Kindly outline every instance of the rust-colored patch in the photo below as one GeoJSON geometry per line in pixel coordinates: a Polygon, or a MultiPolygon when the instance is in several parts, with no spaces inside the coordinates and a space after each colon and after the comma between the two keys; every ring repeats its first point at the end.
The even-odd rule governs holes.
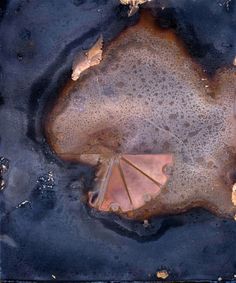
{"type": "Polygon", "coordinates": [[[91,206],[96,208],[101,211],[127,212],[139,209],[149,202],[157,197],[160,193],[162,186],[166,184],[168,176],[164,172],[166,166],[173,165],[173,158],[171,154],[148,155],[128,155],[124,154],[113,157],[110,161],[106,172],[103,178],[105,178],[104,182],[97,187],[97,191],[89,192],[89,202],[91,206]]]}

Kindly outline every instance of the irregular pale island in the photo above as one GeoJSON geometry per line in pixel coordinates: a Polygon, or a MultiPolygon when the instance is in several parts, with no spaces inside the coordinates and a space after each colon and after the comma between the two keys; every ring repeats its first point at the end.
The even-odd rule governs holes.
{"type": "Polygon", "coordinates": [[[181,42],[172,32],[159,29],[149,15],[143,14],[138,24],[126,29],[113,41],[103,48],[102,61],[97,65],[83,71],[76,82],[70,80],[58,97],[49,114],[45,125],[46,137],[53,151],[63,160],[88,163],[95,167],[97,172],[93,187],[88,188],[87,202],[91,209],[95,209],[108,213],[118,213],[130,218],[145,219],[154,215],[176,214],[197,207],[202,207],[220,216],[233,218],[236,213],[235,199],[233,186],[236,181],[236,123],[234,110],[236,83],[235,67],[219,70],[210,80],[197,63],[193,61],[181,42]]]}

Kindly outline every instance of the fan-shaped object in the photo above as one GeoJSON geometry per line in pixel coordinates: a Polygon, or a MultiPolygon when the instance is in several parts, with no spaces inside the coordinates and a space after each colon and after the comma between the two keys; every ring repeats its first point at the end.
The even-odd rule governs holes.
{"type": "Polygon", "coordinates": [[[150,154],[134,155],[122,154],[110,160],[107,170],[104,174],[104,178],[102,182],[100,182],[100,186],[97,191],[89,193],[89,202],[91,206],[96,208],[101,211],[127,212],[138,209],[145,205],[149,201],[157,197],[161,191],[162,186],[167,182],[168,177],[164,171],[165,167],[173,164],[173,159],[171,154],[156,154],[158,155],[150,154]]]}

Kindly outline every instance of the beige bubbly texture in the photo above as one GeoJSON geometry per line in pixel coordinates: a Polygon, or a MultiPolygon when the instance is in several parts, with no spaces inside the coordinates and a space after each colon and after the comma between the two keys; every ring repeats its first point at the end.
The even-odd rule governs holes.
{"type": "Polygon", "coordinates": [[[145,219],[150,215],[182,212],[192,207],[200,206],[210,210],[219,215],[234,217],[236,210],[231,200],[232,186],[231,171],[236,171],[236,121],[234,115],[234,105],[236,85],[236,79],[234,70],[221,70],[210,82],[203,74],[198,65],[194,63],[174,35],[170,31],[164,32],[157,29],[150,20],[141,20],[139,24],[129,28],[124,32],[104,50],[103,61],[97,66],[84,72],[79,81],[68,85],[60,95],[53,108],[46,126],[46,132],[47,138],[52,148],[62,159],[67,160],[80,161],[80,154],[97,153],[95,154],[136,153],[173,153],[175,162],[169,182],[157,198],[132,216],[145,219]]]}

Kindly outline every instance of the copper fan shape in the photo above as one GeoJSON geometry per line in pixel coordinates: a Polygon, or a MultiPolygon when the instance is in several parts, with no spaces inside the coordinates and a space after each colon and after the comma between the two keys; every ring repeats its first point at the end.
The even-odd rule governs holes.
{"type": "Polygon", "coordinates": [[[160,194],[162,186],[166,184],[168,178],[164,171],[167,165],[172,165],[173,159],[171,154],[166,154],[148,155],[150,154],[135,155],[123,154],[125,155],[120,155],[111,160],[107,170],[106,175],[97,192],[89,192],[89,204],[101,211],[112,211],[127,212],[138,209],[143,206],[148,202],[156,197],[160,194]]]}

